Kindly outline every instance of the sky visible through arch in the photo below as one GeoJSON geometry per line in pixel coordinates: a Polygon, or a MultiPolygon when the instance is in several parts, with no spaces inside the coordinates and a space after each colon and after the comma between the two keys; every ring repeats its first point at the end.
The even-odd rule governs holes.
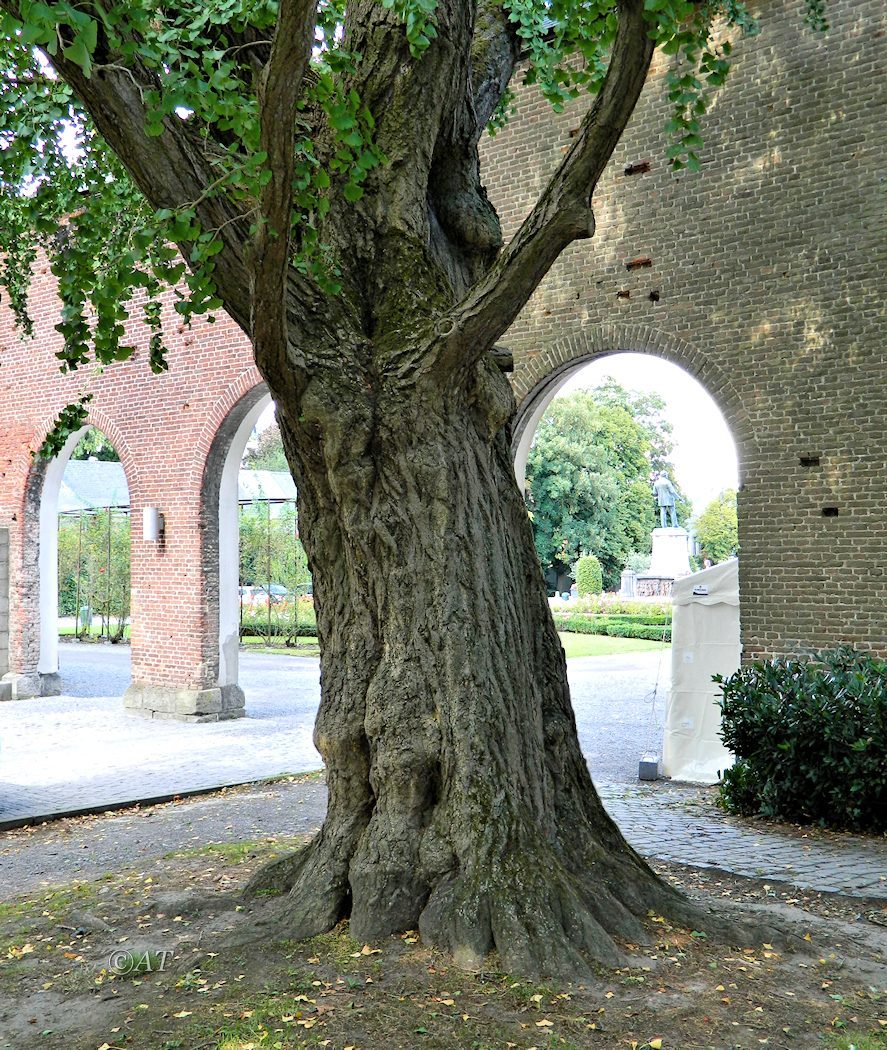
{"type": "Polygon", "coordinates": [[[567,381],[556,396],[562,397],[581,389],[591,389],[611,377],[626,389],[659,394],[666,403],[666,416],[673,428],[675,474],[684,491],[693,502],[693,514],[699,514],[713,498],[726,488],[738,488],[738,464],[734,440],[718,406],[702,385],[677,365],[652,355],[623,353],[588,364],[567,381]]]}

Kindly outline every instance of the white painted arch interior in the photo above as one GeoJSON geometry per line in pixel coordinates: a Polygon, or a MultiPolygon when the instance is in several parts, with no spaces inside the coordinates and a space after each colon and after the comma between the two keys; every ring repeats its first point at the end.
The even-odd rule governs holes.
{"type": "Polygon", "coordinates": [[[233,436],[226,455],[220,478],[218,519],[219,523],[219,686],[238,685],[239,646],[240,642],[240,614],[239,575],[240,557],[238,476],[247,443],[259,419],[272,403],[271,394],[265,392],[245,414],[233,436]]]}
{"type": "Polygon", "coordinates": [[[58,673],[59,616],[58,609],[59,575],[58,571],[59,529],[59,498],[66,468],[76,447],[85,433],[94,426],[90,424],[71,434],[59,454],[47,464],[44,473],[39,506],[39,553],[38,557],[39,591],[40,651],[37,670],[40,675],[53,675],[58,673]]]}

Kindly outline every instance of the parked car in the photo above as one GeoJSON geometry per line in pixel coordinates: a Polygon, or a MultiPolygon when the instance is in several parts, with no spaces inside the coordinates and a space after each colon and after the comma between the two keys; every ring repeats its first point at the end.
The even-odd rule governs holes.
{"type": "Polygon", "coordinates": [[[280,602],[286,602],[287,598],[292,596],[292,591],[280,584],[256,584],[251,587],[240,587],[240,605],[268,605],[269,600],[273,606],[280,602]]]}
{"type": "Polygon", "coordinates": [[[238,589],[239,593],[240,603],[243,606],[248,606],[254,604],[255,592],[255,588],[251,586],[240,586],[238,589]]]}

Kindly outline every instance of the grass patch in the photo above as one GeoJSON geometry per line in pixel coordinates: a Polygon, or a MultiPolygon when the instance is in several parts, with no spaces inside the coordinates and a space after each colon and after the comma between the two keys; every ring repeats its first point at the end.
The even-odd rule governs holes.
{"type": "Polygon", "coordinates": [[[828,1037],[826,1046],[831,1050],[887,1050],[887,1036],[875,1035],[869,1035],[862,1033],[852,1033],[848,1034],[836,1034],[828,1037]]]}
{"type": "MultiPolygon", "coordinates": [[[[81,628],[78,637],[82,642],[97,642],[99,641],[108,642],[107,634],[102,635],[100,626],[94,626],[87,631],[81,628]]],[[[59,627],[59,635],[60,639],[72,639],[76,636],[74,626],[70,626],[65,625],[59,627]]],[[[117,640],[112,644],[128,643],[130,640],[131,630],[129,625],[125,626],[122,639],[117,640]]]]}
{"type": "Polygon", "coordinates": [[[565,651],[567,659],[589,656],[607,656],[670,649],[670,644],[642,639],[621,638],[602,635],[582,634],[567,632],[559,632],[561,643],[565,651]]]}
{"type": "Polygon", "coordinates": [[[283,853],[292,852],[304,843],[303,836],[281,836],[258,840],[252,840],[240,842],[208,843],[202,846],[169,852],[163,856],[164,860],[195,858],[204,857],[211,858],[230,866],[237,866],[249,861],[258,860],[266,862],[283,853]]]}

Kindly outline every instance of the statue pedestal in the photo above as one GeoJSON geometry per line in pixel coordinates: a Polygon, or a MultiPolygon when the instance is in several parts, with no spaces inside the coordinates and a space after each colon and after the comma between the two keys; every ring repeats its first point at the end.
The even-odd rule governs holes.
{"type": "Polygon", "coordinates": [[[668,596],[671,592],[671,585],[675,579],[688,575],[691,571],[688,548],[688,534],[683,528],[656,528],[652,534],[652,551],[651,564],[647,571],[637,577],[637,596],[668,596]]]}
{"type": "Polygon", "coordinates": [[[687,531],[681,528],[657,528],[652,531],[652,554],[650,566],[644,575],[666,577],[673,579],[690,574],[691,570],[689,559],[687,531]]]}

